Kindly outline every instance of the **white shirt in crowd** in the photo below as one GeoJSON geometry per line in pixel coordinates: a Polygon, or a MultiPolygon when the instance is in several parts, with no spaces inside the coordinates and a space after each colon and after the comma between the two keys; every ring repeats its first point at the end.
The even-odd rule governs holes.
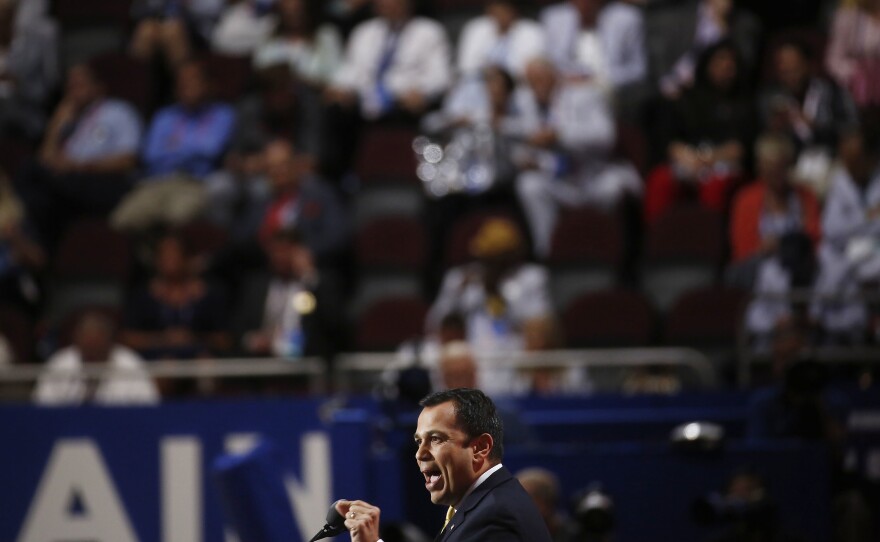
{"type": "MultiPolygon", "coordinates": [[[[856,298],[862,285],[880,279],[880,219],[870,217],[871,210],[880,206],[880,170],[876,171],[864,189],[859,187],[845,168],[838,165],[833,173],[822,216],[823,240],[818,251],[819,273],[815,287],[817,293],[821,296],[832,296],[856,298]]],[[[866,305],[859,301],[838,301],[817,302],[812,305],[813,316],[819,318],[826,330],[837,333],[844,333],[848,330],[862,330],[868,322],[868,311],[866,305]]]]}
{"type": "Polygon", "coordinates": [[[336,75],[333,84],[337,87],[354,91],[360,95],[362,104],[370,113],[368,105],[372,102],[379,82],[396,98],[410,91],[417,91],[430,99],[438,98],[451,84],[450,47],[444,28],[438,22],[422,17],[415,17],[407,21],[395,36],[388,21],[382,18],[374,18],[358,25],[350,37],[343,65],[336,75]],[[393,50],[389,66],[382,76],[381,81],[377,81],[382,62],[390,46],[393,50]]]}
{"type": "Polygon", "coordinates": [[[253,2],[246,1],[229,6],[224,12],[213,30],[211,41],[212,48],[217,52],[230,55],[250,55],[261,45],[269,39],[277,23],[277,18],[272,14],[261,14],[253,2]]]}
{"type": "Polygon", "coordinates": [[[490,65],[499,65],[506,71],[517,77],[522,76],[526,65],[530,60],[543,56],[545,52],[545,44],[544,33],[540,25],[533,21],[522,19],[517,20],[505,35],[501,35],[496,21],[488,16],[481,16],[473,19],[466,24],[459,39],[457,66],[459,73],[466,76],[474,74],[490,65]]]}
{"type": "Polygon", "coordinates": [[[84,364],[78,350],[72,346],[59,350],[46,363],[46,368],[38,381],[33,396],[34,402],[41,405],[62,406],[78,405],[88,402],[105,405],[157,404],[160,399],[159,391],[143,367],[141,358],[133,351],[123,346],[116,345],[111,351],[109,359],[104,366],[106,370],[97,381],[86,379],[82,371],[84,364]],[[97,384],[92,394],[89,384],[97,384]]]}
{"type": "Polygon", "coordinates": [[[613,1],[606,4],[600,11],[595,29],[591,30],[581,28],[579,12],[571,3],[567,2],[545,8],[540,15],[546,37],[548,55],[563,72],[570,74],[586,74],[599,78],[609,86],[616,87],[643,81],[647,75],[647,61],[645,47],[644,18],[639,8],[619,1],[613,1]]]}

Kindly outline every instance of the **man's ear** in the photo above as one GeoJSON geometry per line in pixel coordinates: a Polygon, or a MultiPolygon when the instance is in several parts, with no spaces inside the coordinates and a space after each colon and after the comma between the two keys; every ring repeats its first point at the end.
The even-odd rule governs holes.
{"type": "Polygon", "coordinates": [[[494,446],[494,441],[492,436],[488,433],[484,433],[472,440],[471,445],[474,451],[475,459],[479,458],[486,461],[494,446]]]}

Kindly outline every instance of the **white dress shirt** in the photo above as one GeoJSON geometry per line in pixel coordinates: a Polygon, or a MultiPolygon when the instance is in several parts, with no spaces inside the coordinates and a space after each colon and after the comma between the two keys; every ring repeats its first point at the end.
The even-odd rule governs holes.
{"type": "Polygon", "coordinates": [[[81,404],[90,400],[98,404],[109,405],[154,404],[159,403],[160,395],[153,381],[143,369],[142,360],[135,352],[123,346],[116,345],[111,351],[108,361],[104,365],[106,369],[98,381],[92,397],[90,399],[88,380],[81,374],[84,365],[79,350],[72,346],[62,349],[55,353],[47,362],[45,371],[39,378],[33,397],[36,404],[57,406],[81,404]]]}
{"type": "Polygon", "coordinates": [[[611,87],[619,87],[628,84],[643,81],[647,74],[647,63],[645,45],[644,19],[641,10],[634,6],[617,1],[613,1],[606,4],[600,11],[595,31],[596,42],[580,40],[585,30],[581,28],[579,12],[571,3],[567,2],[545,8],[540,15],[545,32],[548,56],[566,73],[591,75],[597,77],[604,73],[606,81],[611,87]],[[587,58],[594,62],[601,58],[601,64],[590,65],[581,63],[587,58]],[[603,73],[593,73],[600,66],[603,73]],[[593,47],[591,51],[584,50],[585,46],[593,47]]]}
{"type": "Polygon", "coordinates": [[[445,31],[439,23],[423,17],[413,17],[399,31],[390,65],[382,77],[382,81],[376,80],[389,40],[392,36],[392,29],[387,20],[375,17],[358,25],[351,35],[343,64],[334,78],[333,84],[338,87],[358,92],[363,106],[368,106],[379,82],[396,98],[410,91],[417,91],[431,99],[439,97],[451,84],[450,49],[445,31]]]}
{"type": "Polygon", "coordinates": [[[866,304],[854,300],[863,284],[880,279],[880,219],[870,217],[871,210],[880,206],[880,169],[876,172],[864,189],[859,187],[845,168],[838,166],[834,172],[822,215],[822,225],[823,239],[818,252],[819,274],[815,287],[817,293],[822,296],[852,297],[851,301],[830,301],[813,303],[813,316],[820,320],[827,331],[838,332],[861,329],[867,324],[868,314],[866,304]]]}
{"type": "Polygon", "coordinates": [[[521,77],[528,62],[545,54],[545,42],[543,28],[535,22],[525,19],[518,19],[505,35],[501,35],[496,21],[488,16],[480,16],[473,19],[466,24],[459,39],[457,66],[459,73],[464,76],[473,75],[489,65],[499,65],[514,76],[521,77]]]}

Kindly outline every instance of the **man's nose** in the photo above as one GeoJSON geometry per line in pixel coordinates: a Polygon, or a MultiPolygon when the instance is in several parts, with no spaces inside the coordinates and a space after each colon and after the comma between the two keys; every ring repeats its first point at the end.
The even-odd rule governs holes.
{"type": "Polygon", "coordinates": [[[426,445],[427,444],[423,443],[418,446],[416,450],[415,455],[416,460],[425,460],[431,458],[426,445]]]}

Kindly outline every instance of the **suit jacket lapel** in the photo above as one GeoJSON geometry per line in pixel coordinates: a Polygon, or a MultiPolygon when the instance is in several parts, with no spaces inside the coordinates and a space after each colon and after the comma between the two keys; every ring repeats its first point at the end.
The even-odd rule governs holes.
{"type": "Polygon", "coordinates": [[[494,473],[465,498],[462,504],[457,508],[448,525],[435,537],[434,542],[439,542],[445,539],[460,525],[465,521],[468,513],[494,488],[512,478],[511,473],[504,467],[502,467],[494,473]]]}

